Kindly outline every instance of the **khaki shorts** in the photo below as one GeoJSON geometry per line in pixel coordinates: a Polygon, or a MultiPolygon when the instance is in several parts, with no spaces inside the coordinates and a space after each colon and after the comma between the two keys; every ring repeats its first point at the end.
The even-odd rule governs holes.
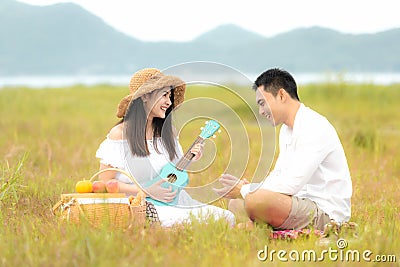
{"type": "Polygon", "coordinates": [[[329,215],[324,212],[315,202],[309,199],[305,198],[300,198],[292,195],[292,205],[291,210],[287,219],[283,223],[283,224],[276,228],[280,230],[289,229],[302,229],[308,227],[313,227],[319,230],[324,230],[324,225],[330,222],[329,215]]]}

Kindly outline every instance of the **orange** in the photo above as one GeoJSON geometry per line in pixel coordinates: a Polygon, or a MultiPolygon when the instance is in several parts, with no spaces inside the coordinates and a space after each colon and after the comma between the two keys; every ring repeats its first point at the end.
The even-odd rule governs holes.
{"type": "Polygon", "coordinates": [[[92,183],[88,180],[84,180],[82,181],[78,181],[75,188],[76,188],[76,192],[81,193],[91,193],[92,191],[92,183]]]}

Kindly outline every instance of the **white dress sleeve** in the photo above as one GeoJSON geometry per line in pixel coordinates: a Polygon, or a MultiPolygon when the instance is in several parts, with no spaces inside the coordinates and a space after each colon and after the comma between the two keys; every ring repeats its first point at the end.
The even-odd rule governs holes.
{"type": "Polygon", "coordinates": [[[124,169],[125,164],[124,163],[124,149],[123,140],[114,140],[107,138],[100,144],[100,145],[97,151],[96,152],[96,157],[100,159],[100,163],[105,165],[109,165],[116,168],[124,169]]]}

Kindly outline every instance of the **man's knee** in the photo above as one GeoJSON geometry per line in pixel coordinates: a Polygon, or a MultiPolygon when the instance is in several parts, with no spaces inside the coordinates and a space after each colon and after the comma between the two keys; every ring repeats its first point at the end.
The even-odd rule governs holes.
{"type": "Polygon", "coordinates": [[[260,212],[264,213],[264,215],[267,215],[272,207],[271,202],[269,200],[271,193],[271,191],[265,190],[258,190],[256,191],[248,194],[245,198],[245,209],[250,219],[253,220],[257,217],[260,212]]]}
{"type": "Polygon", "coordinates": [[[245,199],[245,209],[250,219],[257,222],[257,220],[265,222],[275,227],[279,226],[285,221],[288,216],[291,209],[291,204],[292,200],[290,196],[285,195],[275,192],[263,189],[260,189],[256,191],[247,195],[245,199]]]}

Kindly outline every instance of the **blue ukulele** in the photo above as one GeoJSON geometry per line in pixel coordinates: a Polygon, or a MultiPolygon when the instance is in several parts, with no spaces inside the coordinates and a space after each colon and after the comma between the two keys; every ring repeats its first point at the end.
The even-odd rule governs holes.
{"type": "Polygon", "coordinates": [[[215,132],[219,130],[220,126],[216,121],[212,120],[207,121],[205,126],[202,130],[200,134],[189,148],[182,158],[175,165],[171,162],[165,165],[161,171],[160,175],[148,182],[145,186],[145,188],[150,186],[161,179],[165,178],[169,181],[161,184],[161,186],[165,188],[172,187],[172,191],[178,191],[176,196],[172,202],[165,202],[159,201],[149,197],[146,198],[146,200],[158,206],[173,206],[177,205],[180,190],[188,185],[189,179],[188,173],[185,171],[191,162],[195,155],[190,152],[191,148],[197,144],[202,143],[207,139],[213,136],[215,132]]]}

